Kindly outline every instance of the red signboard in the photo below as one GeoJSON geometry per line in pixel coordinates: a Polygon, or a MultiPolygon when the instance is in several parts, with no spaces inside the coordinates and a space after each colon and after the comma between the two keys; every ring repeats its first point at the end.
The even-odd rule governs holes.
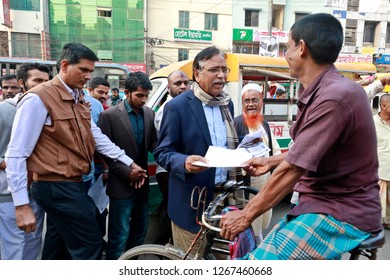
{"type": "Polygon", "coordinates": [[[122,64],[125,66],[131,71],[129,72],[136,72],[140,71],[146,73],[146,64],[136,63],[131,63],[127,64],[122,64]]]}
{"type": "Polygon", "coordinates": [[[2,24],[10,28],[12,27],[12,24],[10,16],[10,5],[9,0],[2,0],[3,4],[3,16],[4,22],[3,20],[2,24]]]}

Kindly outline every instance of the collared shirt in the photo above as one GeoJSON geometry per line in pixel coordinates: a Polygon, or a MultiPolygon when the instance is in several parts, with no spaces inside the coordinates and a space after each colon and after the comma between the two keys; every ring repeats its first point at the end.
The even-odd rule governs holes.
{"type": "Polygon", "coordinates": [[[383,180],[390,181],[390,125],[384,121],[380,118],[379,113],[373,116],[375,125],[377,137],[377,148],[379,163],[379,167],[378,171],[379,175],[379,178],[383,180]]]}
{"type": "Polygon", "coordinates": [[[100,113],[104,111],[104,109],[102,103],[96,99],[87,94],[85,94],[84,97],[85,101],[89,102],[91,105],[91,114],[92,118],[96,125],[98,125],[98,121],[99,119],[100,113]]]}
{"type": "MultiPolygon", "coordinates": [[[[51,124],[51,119],[46,108],[38,95],[30,92],[17,104],[17,110],[13,124],[11,139],[6,155],[7,169],[6,167],[8,187],[12,194],[15,206],[23,205],[29,203],[27,188],[27,172],[26,160],[31,154],[40,136],[43,126],[51,124]]],[[[124,151],[111,142],[109,138],[101,132],[101,131],[91,119],[91,130],[96,143],[96,150],[106,156],[120,161],[129,166],[132,164],[133,160],[126,155],[124,151]]],[[[73,91],[60,79],[64,86],[77,102],[79,93],[78,90],[73,91]]]]}
{"type": "Polygon", "coordinates": [[[141,153],[144,149],[145,130],[144,125],[143,112],[143,108],[140,108],[138,113],[135,112],[128,103],[125,100],[124,104],[128,114],[129,119],[131,123],[131,124],[138,148],[138,152],[141,153]]]}
{"type": "Polygon", "coordinates": [[[367,232],[375,231],[381,229],[381,208],[379,198],[378,176],[377,171],[378,165],[375,127],[367,96],[364,90],[361,86],[342,76],[337,71],[332,64],[305,89],[301,92],[297,104],[299,109],[296,121],[289,131],[295,143],[290,149],[285,161],[307,170],[293,188],[300,193],[299,203],[290,213],[295,216],[305,213],[318,213],[329,214],[341,221],[347,222],[367,232]]]}
{"type": "MultiPolygon", "coordinates": [[[[210,134],[211,138],[212,145],[219,147],[227,148],[227,143],[226,128],[222,116],[221,108],[217,106],[215,107],[209,106],[203,103],[203,107],[205,114],[210,134]]],[[[227,174],[228,170],[224,168],[216,168],[215,185],[218,185],[227,181],[227,174]]]]}

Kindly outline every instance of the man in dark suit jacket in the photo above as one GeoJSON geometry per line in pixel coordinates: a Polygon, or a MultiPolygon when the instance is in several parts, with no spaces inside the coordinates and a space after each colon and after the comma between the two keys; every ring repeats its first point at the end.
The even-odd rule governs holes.
{"type": "MultiPolygon", "coordinates": [[[[211,200],[215,186],[224,183],[227,179],[227,171],[223,168],[212,168],[202,167],[192,164],[197,161],[208,162],[204,157],[210,145],[228,147],[228,132],[226,127],[232,124],[234,130],[232,115],[234,115],[232,103],[229,96],[223,91],[229,71],[226,64],[225,55],[215,47],[209,47],[200,52],[195,58],[193,64],[193,89],[183,93],[173,99],[165,105],[160,131],[158,146],[154,152],[156,162],[169,172],[168,214],[172,222],[173,243],[184,251],[188,249],[200,227],[196,220],[196,211],[191,206],[191,194],[196,187],[207,187],[207,203],[211,200]]],[[[195,196],[194,205],[198,201],[195,196]]],[[[199,213],[203,212],[201,207],[199,213]]]]}
{"type": "MultiPolygon", "coordinates": [[[[156,145],[157,139],[156,130],[154,124],[154,112],[149,108],[144,106],[147,100],[149,93],[152,88],[149,78],[143,72],[136,72],[129,75],[125,82],[125,93],[127,98],[124,102],[101,113],[99,121],[99,125],[102,131],[142,168],[146,171],[147,167],[148,151],[152,152],[156,145]]],[[[133,170],[108,159],[109,169],[109,174],[107,184],[107,194],[110,198],[108,233],[108,239],[106,255],[106,259],[117,259],[126,250],[142,244],[146,235],[148,227],[148,203],[149,181],[146,176],[143,184],[131,184],[131,178],[135,175],[133,170]]]]}

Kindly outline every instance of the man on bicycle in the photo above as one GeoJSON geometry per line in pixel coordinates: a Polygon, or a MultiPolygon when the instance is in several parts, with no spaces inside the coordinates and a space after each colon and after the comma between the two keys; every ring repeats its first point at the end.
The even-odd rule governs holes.
{"type": "Polygon", "coordinates": [[[241,211],[228,212],[221,220],[221,235],[228,239],[232,239],[249,226],[255,218],[274,206],[288,194],[294,190],[300,193],[298,205],[275,226],[258,248],[249,255],[249,259],[341,259],[342,254],[356,247],[372,233],[381,230],[381,207],[379,197],[378,174],[378,165],[375,129],[367,95],[361,86],[339,74],[333,64],[336,60],[343,44],[343,31],[340,22],[330,14],[313,14],[304,17],[292,26],[285,57],[289,65],[290,75],[301,82],[302,88],[299,95],[297,120],[291,128],[290,133],[294,143],[288,152],[265,161],[257,158],[250,160],[247,170],[253,175],[257,176],[277,166],[267,184],[255,198],[241,211]]]}

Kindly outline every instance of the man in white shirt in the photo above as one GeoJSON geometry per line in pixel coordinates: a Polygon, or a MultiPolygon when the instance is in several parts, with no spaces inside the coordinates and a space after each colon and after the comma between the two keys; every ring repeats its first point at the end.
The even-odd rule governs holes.
{"type": "Polygon", "coordinates": [[[47,228],[42,256],[43,259],[61,259],[65,258],[80,259],[101,259],[101,253],[103,242],[103,237],[96,220],[96,207],[83,186],[81,176],[89,172],[93,153],[95,149],[106,156],[124,163],[132,168],[130,181],[134,184],[142,184],[146,175],[145,171],[138,166],[124,152],[116,146],[105,136],[91,119],[90,110],[80,93],[86,82],[91,79],[91,74],[98,59],[92,50],[81,44],[69,43],[64,46],[59,60],[60,70],[59,74],[51,80],[36,87],[19,101],[11,135],[11,140],[6,154],[7,170],[7,183],[12,194],[16,210],[16,218],[18,227],[28,233],[36,231],[36,219],[30,206],[27,191],[27,172],[32,175],[31,193],[37,202],[47,213],[47,228]]]}
{"type": "Polygon", "coordinates": [[[41,247],[44,212],[37,204],[34,199],[30,196],[30,204],[34,212],[37,221],[36,232],[28,234],[18,228],[16,222],[15,207],[12,198],[11,193],[8,189],[5,170],[6,164],[4,157],[10,138],[12,126],[16,111],[16,104],[18,99],[22,93],[26,92],[35,86],[49,80],[50,70],[46,65],[35,63],[24,63],[18,68],[17,75],[17,82],[22,91],[13,98],[9,98],[0,103],[0,128],[1,132],[0,137],[0,237],[0,251],[2,260],[35,260],[39,253],[41,247]]]}

